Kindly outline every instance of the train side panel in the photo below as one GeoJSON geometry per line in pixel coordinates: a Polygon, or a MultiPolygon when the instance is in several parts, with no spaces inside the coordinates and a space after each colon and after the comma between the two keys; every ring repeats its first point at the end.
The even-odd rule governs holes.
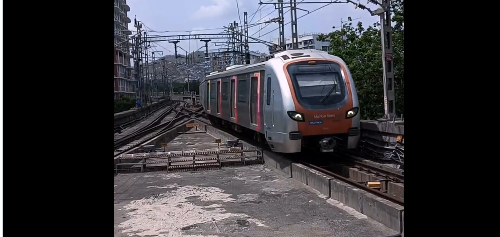
{"type": "Polygon", "coordinates": [[[296,122],[288,118],[287,111],[293,111],[295,110],[293,102],[291,102],[291,96],[288,84],[281,69],[283,62],[279,59],[275,58],[267,61],[266,66],[266,86],[267,86],[265,95],[266,97],[266,104],[264,105],[265,137],[272,150],[276,152],[287,153],[301,152],[301,140],[290,140],[290,132],[298,130],[296,122]]]}

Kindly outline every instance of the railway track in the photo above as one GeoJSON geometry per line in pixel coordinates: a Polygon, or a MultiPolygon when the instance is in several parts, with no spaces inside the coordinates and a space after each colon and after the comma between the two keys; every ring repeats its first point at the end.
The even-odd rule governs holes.
{"type": "MultiPolygon", "coordinates": [[[[359,157],[355,157],[340,151],[332,154],[319,154],[313,159],[301,157],[291,154],[285,156],[292,160],[322,173],[343,181],[361,189],[400,205],[404,206],[404,175],[403,171],[389,167],[359,157]]],[[[306,157],[312,157],[310,154],[306,157]]]]}
{"type": "MultiPolygon", "coordinates": [[[[353,155],[351,151],[339,150],[334,153],[318,153],[305,152],[297,154],[279,154],[295,163],[299,163],[326,175],[333,177],[349,184],[400,205],[404,206],[404,170],[393,168],[366,158],[353,155]]],[[[195,119],[207,124],[211,124],[209,120],[203,117],[203,111],[201,107],[190,109],[186,108],[186,104],[182,104],[179,108],[175,108],[169,112],[174,115],[164,116],[159,124],[147,126],[131,134],[117,143],[115,141],[115,157],[116,157],[140,146],[151,139],[166,133],[176,126],[191,119],[195,119]]],[[[260,149],[270,151],[266,144],[257,143],[252,137],[247,137],[228,129],[216,126],[216,128],[232,135],[260,149]]]]}
{"type": "Polygon", "coordinates": [[[163,104],[163,105],[153,110],[148,111],[148,112],[139,118],[133,120],[114,126],[114,133],[119,133],[123,131],[125,129],[131,127],[135,125],[139,122],[142,121],[147,118],[153,116],[155,116],[155,114],[163,109],[167,108],[173,104],[174,102],[172,101],[170,101],[163,104]]]}
{"type": "MultiPolygon", "coordinates": [[[[404,171],[381,164],[367,158],[355,156],[346,151],[339,150],[334,153],[312,153],[309,151],[296,154],[281,154],[279,155],[296,163],[299,163],[326,175],[333,177],[361,189],[400,205],[404,206],[404,171]]],[[[237,137],[246,142],[263,150],[271,151],[268,146],[257,142],[252,138],[235,132],[228,129],[216,126],[216,128],[237,137]]]]}
{"type": "Polygon", "coordinates": [[[126,131],[124,133],[115,135],[114,144],[114,148],[115,150],[119,147],[140,135],[145,131],[161,123],[164,118],[168,115],[172,113],[179,105],[181,106],[184,104],[181,102],[175,102],[175,103],[167,107],[162,111],[154,116],[152,116],[150,121],[145,121],[142,123],[130,128],[126,131]]]}
{"type": "Polygon", "coordinates": [[[196,118],[202,117],[202,111],[203,111],[201,107],[196,107],[193,109],[186,108],[186,104],[183,102],[181,102],[179,107],[173,107],[166,112],[165,116],[173,113],[173,116],[168,121],[163,121],[164,118],[158,118],[157,121],[134,132],[121,139],[115,141],[114,147],[115,151],[114,156],[116,157],[142,145],[147,141],[154,137],[159,136],[166,133],[171,129],[177,125],[187,121],[191,119],[196,118]]]}

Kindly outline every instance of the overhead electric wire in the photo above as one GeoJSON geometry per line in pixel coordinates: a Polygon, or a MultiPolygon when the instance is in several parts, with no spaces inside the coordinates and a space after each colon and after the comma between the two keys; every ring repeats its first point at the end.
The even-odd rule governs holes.
{"type": "MultiPolygon", "coordinates": [[[[311,11],[310,11],[307,13],[299,17],[297,17],[297,20],[308,15],[325,7],[329,5],[335,3],[339,3],[337,2],[333,2],[326,4],[311,11]]],[[[266,34],[262,34],[259,38],[260,38],[275,31],[279,29],[279,28],[280,27],[276,28],[275,29],[265,33],[266,34]]],[[[283,25],[287,25],[291,23],[292,22],[287,22],[287,23],[283,25]]]]}
{"type": "Polygon", "coordinates": [[[155,44],[160,47],[170,52],[170,53],[174,53],[172,51],[163,46],[156,42],[151,42],[154,44],[155,44]]]}
{"type": "MultiPolygon", "coordinates": [[[[259,10],[261,11],[265,9],[264,8],[268,7],[266,6],[265,5],[262,9],[260,8],[264,5],[259,5],[259,6],[256,11],[252,14],[250,16],[251,19],[250,19],[249,23],[251,23],[259,10]]],[[[267,1],[270,2],[274,0],[272,0],[267,1]]]]}
{"type": "MultiPolygon", "coordinates": [[[[252,36],[253,36],[258,33],[260,32],[268,26],[270,25],[270,23],[265,26],[259,29],[258,31],[251,35],[252,36]]],[[[282,14],[284,15],[290,11],[292,9],[288,9],[287,11],[282,14]]],[[[298,3],[297,4],[298,6],[301,2],[305,1],[303,0],[298,3]]],[[[263,36],[264,35],[259,35],[259,38],[263,36]]],[[[277,10],[276,8],[275,11],[277,10]]],[[[287,24],[289,24],[288,22],[287,24]]]]}
{"type": "Polygon", "coordinates": [[[263,17],[262,17],[258,20],[256,21],[258,22],[262,20],[263,19],[276,11],[278,9],[275,9],[275,10],[269,13],[263,17]]]}

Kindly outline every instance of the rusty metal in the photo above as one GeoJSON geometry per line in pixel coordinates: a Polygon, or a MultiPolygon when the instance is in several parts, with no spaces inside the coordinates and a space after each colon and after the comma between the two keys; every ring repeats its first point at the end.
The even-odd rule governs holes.
{"type": "Polygon", "coordinates": [[[229,162],[241,162],[243,165],[257,163],[262,164],[263,162],[262,152],[259,149],[248,148],[244,149],[213,150],[197,151],[193,152],[177,151],[168,153],[154,154],[149,153],[147,154],[133,154],[121,155],[117,158],[117,162],[115,166],[115,172],[122,170],[131,170],[139,168],[142,173],[148,168],[156,169],[161,167],[148,167],[147,164],[152,165],[167,164],[162,168],[166,168],[168,172],[174,169],[194,169],[211,166],[222,168],[222,163],[229,162]],[[255,154],[248,155],[244,153],[255,152],[255,154]],[[131,166],[128,168],[117,168],[122,166],[131,166]],[[178,164],[184,162],[192,162],[189,164],[178,164]],[[228,155],[230,154],[236,154],[223,157],[219,155],[228,155]],[[174,158],[182,158],[180,159],[172,160],[174,158]],[[161,159],[159,160],[148,160],[150,159],[161,159]],[[198,162],[205,162],[203,163],[196,163],[198,162]],[[122,160],[127,162],[121,162],[122,160]],[[214,161],[212,162],[206,162],[208,161],[214,161]]]}

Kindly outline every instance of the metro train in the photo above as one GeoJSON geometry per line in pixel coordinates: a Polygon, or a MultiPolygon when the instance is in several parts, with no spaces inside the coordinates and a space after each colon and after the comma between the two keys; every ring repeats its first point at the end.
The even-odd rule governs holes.
{"type": "Polygon", "coordinates": [[[252,134],[255,140],[263,143],[267,143],[272,151],[280,153],[298,153],[302,151],[304,146],[323,152],[331,152],[340,147],[351,149],[356,148],[360,137],[360,113],[356,89],[351,73],[342,59],[322,51],[309,49],[282,51],[265,62],[248,65],[238,65],[230,67],[225,71],[212,73],[205,78],[200,84],[200,101],[208,117],[213,124],[233,129],[238,132],[252,134]]]}

